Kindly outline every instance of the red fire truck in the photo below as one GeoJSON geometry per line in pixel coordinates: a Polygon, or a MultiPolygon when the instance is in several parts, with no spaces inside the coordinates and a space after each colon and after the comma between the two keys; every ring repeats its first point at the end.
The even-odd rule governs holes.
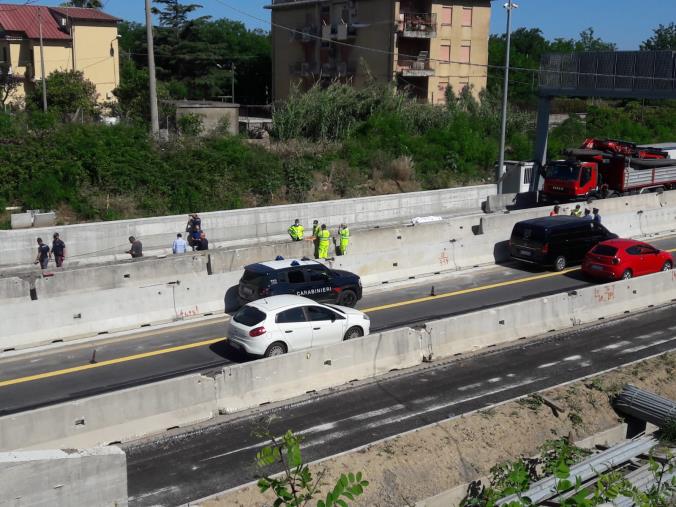
{"type": "Polygon", "coordinates": [[[676,188],[676,160],[669,158],[666,152],[657,148],[641,147],[624,141],[587,139],[579,149],[566,150],[567,159],[554,161],[547,164],[544,173],[544,187],[540,194],[540,201],[544,203],[565,202],[621,196],[676,188]]]}

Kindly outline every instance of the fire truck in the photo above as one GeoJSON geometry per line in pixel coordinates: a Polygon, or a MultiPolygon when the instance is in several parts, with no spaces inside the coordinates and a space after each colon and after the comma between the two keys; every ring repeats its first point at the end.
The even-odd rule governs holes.
{"type": "Polygon", "coordinates": [[[586,139],[580,148],[566,150],[566,160],[559,160],[548,163],[544,170],[544,186],[540,194],[540,203],[556,203],[615,197],[664,190],[676,189],[676,160],[669,158],[669,153],[663,149],[647,146],[638,146],[631,142],[613,140],[586,139]]]}

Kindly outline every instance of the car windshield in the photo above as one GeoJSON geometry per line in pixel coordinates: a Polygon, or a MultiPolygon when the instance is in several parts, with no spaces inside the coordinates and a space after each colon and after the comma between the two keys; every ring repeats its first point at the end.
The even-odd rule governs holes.
{"type": "Polygon", "coordinates": [[[327,304],[326,306],[327,306],[334,310],[338,312],[338,313],[345,314],[345,312],[339,307],[335,305],[331,304],[327,304]]]}
{"type": "Polygon", "coordinates": [[[579,167],[567,164],[553,164],[546,167],[546,178],[549,179],[571,181],[577,181],[579,177],[579,167]]]}
{"type": "Polygon", "coordinates": [[[242,308],[234,315],[233,320],[236,322],[246,326],[253,326],[261,322],[266,319],[266,314],[258,309],[254,307],[246,305],[242,308]]]}
{"type": "Polygon", "coordinates": [[[258,272],[249,270],[245,270],[243,275],[241,279],[241,282],[258,287],[261,287],[265,285],[267,281],[267,278],[265,274],[258,272]]]}
{"type": "Polygon", "coordinates": [[[592,251],[593,254],[612,257],[613,255],[614,257],[617,252],[617,248],[607,245],[597,245],[592,251]]]}

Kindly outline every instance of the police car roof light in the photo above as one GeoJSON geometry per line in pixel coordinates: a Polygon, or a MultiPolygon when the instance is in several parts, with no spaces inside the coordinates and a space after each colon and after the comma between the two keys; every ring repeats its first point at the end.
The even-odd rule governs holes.
{"type": "Polygon", "coordinates": [[[277,256],[276,256],[275,260],[278,261],[284,260],[284,257],[280,255],[279,255],[277,256]]]}
{"type": "Polygon", "coordinates": [[[298,266],[301,264],[296,260],[295,260],[291,262],[291,266],[298,266]]]}

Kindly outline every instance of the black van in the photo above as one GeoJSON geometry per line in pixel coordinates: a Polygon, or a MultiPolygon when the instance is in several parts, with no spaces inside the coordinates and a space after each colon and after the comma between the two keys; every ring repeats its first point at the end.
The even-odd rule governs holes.
{"type": "Polygon", "coordinates": [[[553,266],[556,271],[560,271],[569,265],[581,262],[587,252],[599,242],[619,237],[610,232],[603,226],[587,219],[570,216],[552,216],[521,221],[515,224],[511,235],[509,247],[511,257],[517,260],[549,267],[553,266]]]}

